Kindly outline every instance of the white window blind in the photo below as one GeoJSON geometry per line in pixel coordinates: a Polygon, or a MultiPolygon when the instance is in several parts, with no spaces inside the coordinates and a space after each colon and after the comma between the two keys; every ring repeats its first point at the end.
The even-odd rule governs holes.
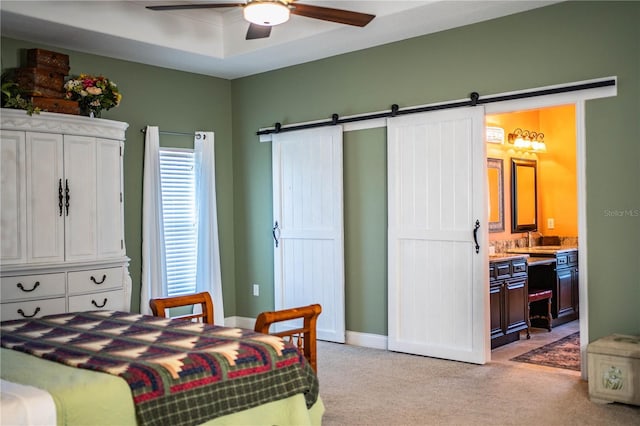
{"type": "Polygon", "coordinates": [[[173,296],[194,293],[196,289],[197,241],[198,232],[196,198],[195,157],[193,150],[166,149],[160,148],[160,164],[162,204],[164,227],[166,265],[167,285],[167,296],[173,296]]]}

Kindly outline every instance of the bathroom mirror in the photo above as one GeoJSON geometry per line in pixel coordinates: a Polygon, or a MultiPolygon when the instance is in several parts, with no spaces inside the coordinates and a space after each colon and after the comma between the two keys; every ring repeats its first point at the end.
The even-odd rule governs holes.
{"type": "Polygon", "coordinates": [[[504,193],[503,184],[504,180],[503,173],[503,159],[489,158],[487,160],[488,184],[488,212],[489,232],[500,232],[504,231],[504,193]]]}
{"type": "Polygon", "coordinates": [[[511,183],[511,187],[512,233],[531,231],[537,230],[537,164],[536,160],[520,159],[512,158],[511,183]]]}

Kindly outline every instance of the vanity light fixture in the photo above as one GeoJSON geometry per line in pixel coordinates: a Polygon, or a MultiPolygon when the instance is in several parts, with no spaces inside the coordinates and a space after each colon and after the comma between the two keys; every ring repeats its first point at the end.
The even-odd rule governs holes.
{"type": "Polygon", "coordinates": [[[286,3],[282,1],[263,1],[257,0],[249,3],[244,7],[243,12],[244,18],[251,23],[262,26],[273,26],[281,24],[289,20],[290,15],[290,11],[286,3]]]}
{"type": "Polygon", "coordinates": [[[544,133],[526,130],[518,128],[514,130],[514,132],[508,134],[508,142],[514,146],[514,148],[536,152],[546,152],[547,148],[544,139],[544,133]]]}

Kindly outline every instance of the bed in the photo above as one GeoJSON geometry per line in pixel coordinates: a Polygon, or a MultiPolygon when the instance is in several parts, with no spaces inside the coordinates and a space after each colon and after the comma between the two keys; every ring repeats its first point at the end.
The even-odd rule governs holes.
{"type": "MultiPolygon", "coordinates": [[[[2,323],[1,371],[3,382],[3,393],[15,384],[45,390],[54,402],[56,423],[67,425],[105,424],[122,425],[278,424],[285,425],[320,424],[324,408],[318,394],[317,377],[308,363],[294,346],[277,337],[237,328],[230,328],[114,311],[97,311],[54,315],[37,319],[7,321],[2,323]]],[[[5,424],[5,402],[20,400],[15,389],[10,388],[12,398],[3,398],[3,424],[5,424]]],[[[32,404],[13,404],[18,407],[32,404]]]]}

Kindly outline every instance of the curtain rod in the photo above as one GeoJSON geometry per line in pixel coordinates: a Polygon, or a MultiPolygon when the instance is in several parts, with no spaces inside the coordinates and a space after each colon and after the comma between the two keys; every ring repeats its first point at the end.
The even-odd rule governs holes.
{"type": "Polygon", "coordinates": [[[545,89],[527,91],[511,94],[494,96],[490,96],[485,98],[480,98],[478,92],[472,92],[469,96],[469,101],[463,101],[409,108],[400,110],[398,104],[392,104],[390,111],[340,118],[338,114],[332,114],[332,119],[329,120],[283,127],[281,123],[277,122],[273,128],[260,130],[255,133],[258,135],[265,135],[290,131],[314,128],[381,118],[385,118],[416,113],[478,105],[504,101],[528,98],[584,90],[612,86],[616,85],[616,79],[607,79],[605,80],[562,86],[545,89]]]}

